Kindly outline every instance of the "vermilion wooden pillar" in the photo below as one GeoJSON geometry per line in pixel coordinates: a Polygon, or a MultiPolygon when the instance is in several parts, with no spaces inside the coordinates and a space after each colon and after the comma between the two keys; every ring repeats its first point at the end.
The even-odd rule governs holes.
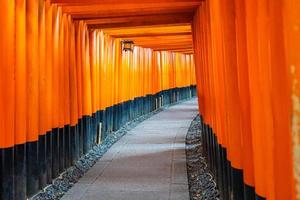
{"type": "Polygon", "coordinates": [[[0,190],[0,198],[5,199],[10,199],[14,198],[13,177],[14,179],[13,168],[13,148],[15,137],[14,138],[15,124],[15,79],[14,75],[15,65],[15,35],[14,37],[15,29],[15,1],[0,1],[0,24],[1,28],[0,37],[0,105],[0,132],[1,130],[0,139],[0,183],[1,181],[0,190]]]}
{"type": "Polygon", "coordinates": [[[15,5],[16,19],[16,48],[15,46],[16,53],[15,80],[16,80],[15,95],[15,132],[15,145],[16,143],[14,154],[14,168],[15,178],[14,180],[15,194],[14,198],[18,200],[19,199],[26,199],[26,144],[27,122],[27,93],[26,91],[27,85],[26,52],[26,0],[18,0],[15,5]]]}
{"type": "Polygon", "coordinates": [[[31,45],[26,45],[27,84],[27,142],[26,146],[27,176],[27,196],[29,197],[36,193],[39,189],[39,177],[38,170],[39,172],[38,159],[38,147],[39,125],[39,50],[39,44],[38,38],[39,34],[38,29],[38,22],[39,6],[38,1],[32,0],[27,0],[26,3],[27,12],[26,19],[26,43],[31,45]]]}
{"type": "MultiPolygon", "coordinates": [[[[300,90],[299,86],[300,70],[299,72],[300,60],[299,54],[300,48],[300,31],[299,26],[300,12],[299,14],[300,5],[298,1],[294,0],[284,0],[280,3],[273,4],[272,13],[272,19],[274,19],[274,11],[279,9],[283,9],[282,13],[283,17],[284,41],[284,48],[286,57],[285,64],[286,68],[286,72],[290,75],[288,79],[291,93],[288,99],[292,99],[291,106],[291,111],[290,116],[292,116],[291,122],[289,123],[291,126],[291,135],[285,131],[287,138],[282,141],[279,139],[282,133],[275,138],[275,141],[281,142],[280,146],[284,146],[288,151],[283,156],[283,152],[280,153],[276,159],[277,162],[285,157],[286,163],[280,163],[286,165],[285,167],[289,167],[289,162],[292,162],[292,168],[293,172],[287,171],[286,176],[279,176],[275,178],[278,180],[283,180],[283,177],[289,184],[292,180],[292,187],[288,187],[286,184],[283,188],[282,194],[291,196],[293,200],[294,199],[300,199],[300,167],[299,163],[300,161],[299,150],[300,144],[299,135],[300,133],[298,128],[299,124],[298,117],[299,119],[299,102],[300,90]],[[290,141],[288,136],[291,136],[292,140],[292,149],[290,149],[290,141]],[[292,151],[292,155],[289,154],[289,151],[292,151]]],[[[275,184],[276,189],[281,186],[284,182],[282,181],[275,184]]],[[[280,101],[284,101],[284,96],[280,97],[280,101]]],[[[275,34],[272,38],[272,42],[274,42],[275,34]]],[[[275,150],[277,153],[279,149],[276,148],[275,150]]],[[[275,170],[277,171],[280,169],[276,167],[275,170]]],[[[280,74],[276,74],[277,79],[280,74]]],[[[278,103],[279,100],[274,103],[278,103]]],[[[285,69],[281,69],[280,71],[285,69]]],[[[277,117],[278,120],[278,114],[277,117]]]]}
{"type": "Polygon", "coordinates": [[[235,12],[236,22],[235,20],[236,28],[236,41],[238,80],[238,84],[239,94],[241,109],[241,122],[242,148],[242,158],[244,177],[244,199],[249,200],[254,199],[255,195],[254,186],[254,180],[253,157],[252,137],[251,118],[250,98],[249,89],[249,83],[248,66],[247,43],[246,27],[245,14],[245,4],[243,0],[235,0],[235,12]]]}

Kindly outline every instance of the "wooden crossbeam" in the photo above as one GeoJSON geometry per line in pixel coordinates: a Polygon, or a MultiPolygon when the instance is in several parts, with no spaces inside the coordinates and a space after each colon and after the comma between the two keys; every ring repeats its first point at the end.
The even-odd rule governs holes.
{"type": "Polygon", "coordinates": [[[148,26],[160,24],[160,25],[165,24],[170,24],[187,23],[191,23],[192,19],[192,15],[189,13],[184,13],[180,14],[176,14],[178,15],[171,14],[167,14],[145,15],[141,15],[133,16],[121,17],[107,18],[85,19],[86,22],[89,26],[91,28],[96,29],[94,28],[101,29],[119,27],[143,26],[147,25],[148,26]]]}
{"type": "Polygon", "coordinates": [[[194,2],[200,4],[202,0],[83,0],[51,0],[51,3],[54,3],[62,5],[78,5],[97,4],[103,4],[101,5],[108,4],[124,4],[133,3],[137,4],[154,3],[158,3],[156,4],[163,3],[170,3],[170,5],[173,3],[179,2],[183,2],[187,3],[190,2],[194,2]]]}

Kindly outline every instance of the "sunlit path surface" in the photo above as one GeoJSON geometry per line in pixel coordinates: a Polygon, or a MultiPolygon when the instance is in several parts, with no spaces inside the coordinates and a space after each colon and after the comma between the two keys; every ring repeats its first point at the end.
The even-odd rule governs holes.
{"type": "Polygon", "coordinates": [[[189,200],[186,166],[185,145],[185,139],[188,128],[192,120],[197,115],[197,100],[192,100],[171,107],[163,111],[140,124],[117,142],[73,187],[69,191],[63,198],[65,200],[89,199],[94,200],[109,200],[113,199],[120,200],[166,200],[170,199],[183,200],[189,200]]]}

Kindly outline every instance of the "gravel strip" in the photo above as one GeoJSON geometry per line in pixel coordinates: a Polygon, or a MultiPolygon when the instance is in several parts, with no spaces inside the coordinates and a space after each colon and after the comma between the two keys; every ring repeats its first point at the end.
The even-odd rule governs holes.
{"type": "Polygon", "coordinates": [[[187,166],[189,187],[190,197],[191,200],[219,200],[219,192],[214,178],[212,174],[208,168],[207,162],[203,154],[202,142],[201,131],[201,124],[199,114],[192,122],[189,128],[186,139],[186,152],[187,166]]]}

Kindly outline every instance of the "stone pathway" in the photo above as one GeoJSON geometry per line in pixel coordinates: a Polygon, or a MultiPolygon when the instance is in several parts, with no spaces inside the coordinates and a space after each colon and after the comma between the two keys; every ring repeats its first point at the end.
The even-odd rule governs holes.
{"type": "Polygon", "coordinates": [[[198,112],[197,101],[194,99],[171,107],[153,116],[139,125],[124,136],[110,148],[106,154],[63,196],[62,200],[188,200],[189,198],[186,164],[185,145],[185,137],[191,122],[198,112]]]}

